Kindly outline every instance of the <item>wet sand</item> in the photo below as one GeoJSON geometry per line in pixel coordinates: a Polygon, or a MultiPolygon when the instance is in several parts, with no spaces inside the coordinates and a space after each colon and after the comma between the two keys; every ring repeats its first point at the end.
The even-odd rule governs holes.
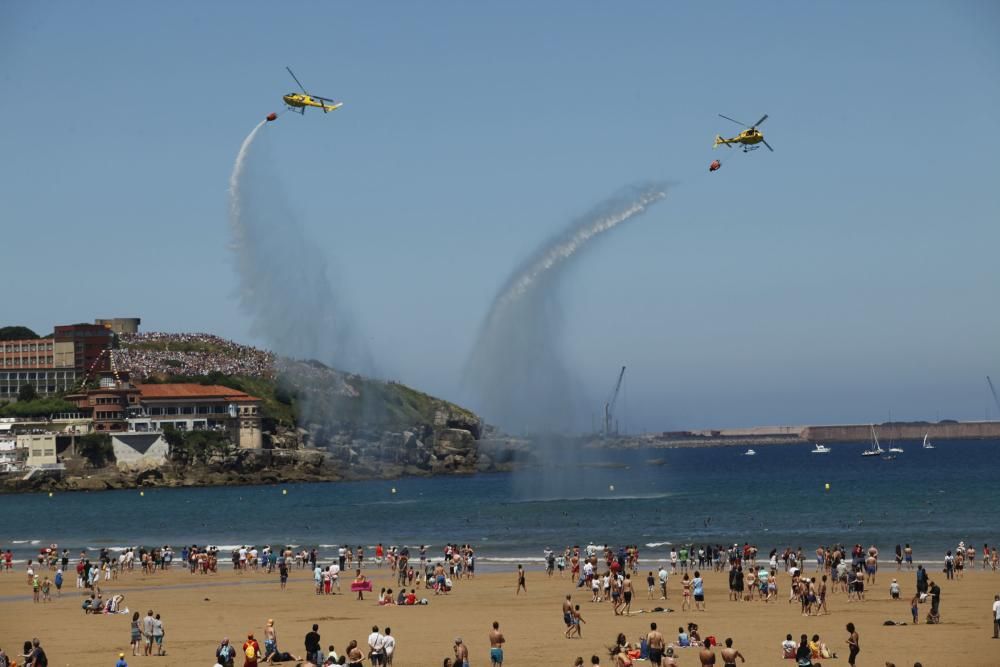
{"type": "MultiPolygon", "coordinates": [[[[469,647],[472,667],[489,665],[488,630],[498,620],[507,640],[505,665],[571,667],[576,656],[600,655],[608,666],[607,648],[621,631],[633,642],[655,621],[669,642],[688,621],[698,622],[702,636],[731,637],[750,665],[792,665],[780,658],[779,646],[786,634],[817,633],[840,657],[822,664],[846,666],[845,623],[854,621],[860,635],[859,667],[883,667],[887,659],[902,667],[921,661],[924,667],[1000,665],[1000,640],[992,640],[991,608],[994,594],[1000,591],[1000,572],[968,572],[963,580],[947,581],[932,572],[942,589],[942,625],[924,626],[923,621],[929,607],[921,604],[919,626],[883,626],[884,620],[910,621],[909,600],[915,585],[913,573],[901,572],[902,601],[889,600],[888,585],[895,573],[894,565],[880,574],[865,603],[848,603],[841,592],[830,596],[830,615],[803,618],[796,603],[787,603],[789,577],[779,574],[779,602],[729,602],[726,573],[706,573],[706,612],[681,612],[680,577],[671,576],[668,602],[647,599],[644,570],[639,573],[632,617],[614,616],[610,604],[590,602],[590,593],[574,587],[568,578],[548,578],[536,566],[528,569],[526,595],[515,596],[515,571],[486,573],[457,583],[450,596],[434,596],[432,591],[417,592],[430,600],[429,606],[381,607],[369,599],[357,602],[352,594],[315,596],[310,571],[293,569],[287,590],[280,591],[277,574],[248,573],[240,576],[227,569],[215,575],[192,575],[181,569],[145,576],[136,571],[115,582],[102,582],[105,598],[121,591],[130,610],[144,614],[150,608],[163,616],[167,657],[132,657],[129,645],[129,615],[85,615],[79,607],[84,595],[75,586],[75,572],[65,583],[62,596],[49,603],[33,603],[22,565],[12,574],[0,574],[0,646],[10,654],[18,651],[26,639],[38,636],[52,666],[107,667],[114,665],[119,651],[125,651],[129,665],[214,665],[214,651],[223,635],[240,644],[251,630],[262,644],[266,619],[274,618],[281,649],[302,656],[304,634],[318,622],[324,648],[333,643],[340,654],[352,638],[364,645],[372,625],[389,626],[397,640],[396,667],[435,667],[452,654],[454,636],[462,636],[469,647]],[[568,592],[580,606],[585,622],[582,639],[565,640],[560,604],[568,592]],[[673,608],[673,613],[635,613],[658,606],[673,608]]],[[[371,569],[375,590],[391,584],[389,570],[371,569]]],[[[678,665],[698,665],[697,649],[680,649],[678,665]]],[[[341,586],[349,590],[348,577],[341,586]]]]}

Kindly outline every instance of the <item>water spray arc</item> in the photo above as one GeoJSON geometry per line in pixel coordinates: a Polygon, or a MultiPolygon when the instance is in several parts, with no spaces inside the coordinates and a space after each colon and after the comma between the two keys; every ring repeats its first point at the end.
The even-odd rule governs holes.
{"type": "Polygon", "coordinates": [[[564,431],[573,425],[582,402],[576,393],[564,352],[564,331],[559,294],[560,279],[584,249],[610,231],[646,212],[650,206],[665,198],[668,186],[662,182],[632,188],[624,194],[608,200],[575,221],[562,233],[543,245],[514,272],[499,291],[482,325],[476,342],[466,365],[465,380],[486,419],[513,433],[535,433],[564,431]]]}
{"type": "Polygon", "coordinates": [[[306,233],[280,187],[280,180],[273,172],[268,154],[256,146],[267,120],[260,122],[244,139],[234,165],[229,184],[229,216],[241,307],[251,316],[253,333],[263,338],[272,350],[280,355],[301,359],[314,359],[346,369],[369,372],[370,358],[362,341],[350,324],[351,320],[330,280],[326,257],[306,233]]]}

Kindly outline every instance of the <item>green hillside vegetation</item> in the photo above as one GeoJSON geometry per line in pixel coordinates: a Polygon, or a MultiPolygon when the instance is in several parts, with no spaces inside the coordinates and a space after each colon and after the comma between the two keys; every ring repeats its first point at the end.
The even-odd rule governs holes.
{"type": "Polygon", "coordinates": [[[78,412],[78,407],[60,398],[51,398],[38,398],[34,400],[13,402],[0,407],[0,417],[31,418],[47,417],[54,414],[78,412]]]}
{"type": "Polygon", "coordinates": [[[0,340],[38,339],[40,337],[34,331],[27,327],[21,326],[7,326],[3,327],[0,327],[0,340]]]}

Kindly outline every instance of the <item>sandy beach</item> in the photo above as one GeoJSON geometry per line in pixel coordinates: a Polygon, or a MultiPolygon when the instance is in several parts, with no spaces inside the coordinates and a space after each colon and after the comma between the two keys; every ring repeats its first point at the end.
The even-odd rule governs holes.
{"type": "MultiPolygon", "coordinates": [[[[994,593],[1000,590],[1000,573],[978,571],[953,582],[931,573],[942,589],[942,624],[925,627],[926,604],[920,607],[920,626],[883,626],[884,620],[910,621],[909,600],[915,585],[913,573],[884,569],[863,603],[849,603],[841,592],[830,597],[830,615],[803,618],[797,604],[788,604],[788,575],[779,575],[779,602],[729,602],[726,573],[706,573],[706,612],[681,612],[680,576],[670,578],[668,602],[647,599],[644,569],[636,581],[638,590],[631,617],[615,616],[609,603],[591,603],[589,592],[575,588],[568,578],[548,577],[537,566],[527,571],[527,594],[515,595],[515,571],[480,574],[474,580],[461,580],[448,596],[424,592],[431,604],[412,607],[379,607],[373,600],[357,601],[352,594],[316,596],[310,571],[294,569],[286,590],[280,591],[277,574],[221,572],[215,575],[192,575],[182,568],[145,576],[137,570],[102,586],[105,598],[123,592],[128,609],[161,613],[165,628],[166,657],[132,657],[129,642],[129,615],[85,615],[80,608],[84,593],[75,588],[75,577],[67,577],[62,596],[49,603],[33,603],[23,564],[13,573],[0,575],[0,646],[10,654],[18,652],[26,638],[39,637],[52,666],[109,667],[123,650],[130,665],[214,665],[214,651],[224,635],[239,643],[252,631],[262,643],[265,621],[274,618],[281,650],[302,656],[304,634],[317,622],[324,649],[332,643],[340,654],[352,638],[363,644],[373,625],[390,626],[397,640],[396,667],[440,665],[452,652],[454,637],[461,636],[469,647],[471,666],[489,665],[488,630],[495,619],[507,639],[505,664],[571,666],[576,657],[598,654],[607,665],[607,648],[621,631],[633,642],[656,622],[668,641],[675,639],[677,628],[691,621],[698,623],[702,636],[731,637],[750,665],[791,665],[780,658],[779,646],[786,634],[817,633],[840,657],[822,663],[846,666],[845,623],[854,622],[860,634],[859,666],[883,666],[887,660],[901,666],[998,665],[1000,640],[992,640],[991,609],[994,593]],[[581,639],[565,639],[560,604],[568,592],[580,606],[585,622],[581,639]],[[888,585],[895,575],[902,585],[902,600],[889,600],[888,585]],[[647,611],[660,605],[676,610],[671,613],[647,611]]],[[[374,587],[393,586],[388,569],[371,569],[374,587]]],[[[699,665],[696,648],[679,650],[678,665],[699,665]]]]}

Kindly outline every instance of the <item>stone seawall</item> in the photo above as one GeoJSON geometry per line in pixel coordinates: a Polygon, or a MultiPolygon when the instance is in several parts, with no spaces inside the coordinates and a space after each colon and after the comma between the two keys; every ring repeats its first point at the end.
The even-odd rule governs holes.
{"type": "MultiPolygon", "coordinates": [[[[885,442],[889,440],[922,440],[926,433],[931,440],[1000,438],[1000,421],[985,422],[933,423],[896,423],[876,425],[876,431],[880,441],[885,442]]],[[[869,425],[834,425],[830,426],[806,426],[801,432],[801,439],[812,442],[821,442],[868,441],[871,437],[871,429],[869,425]]]]}

